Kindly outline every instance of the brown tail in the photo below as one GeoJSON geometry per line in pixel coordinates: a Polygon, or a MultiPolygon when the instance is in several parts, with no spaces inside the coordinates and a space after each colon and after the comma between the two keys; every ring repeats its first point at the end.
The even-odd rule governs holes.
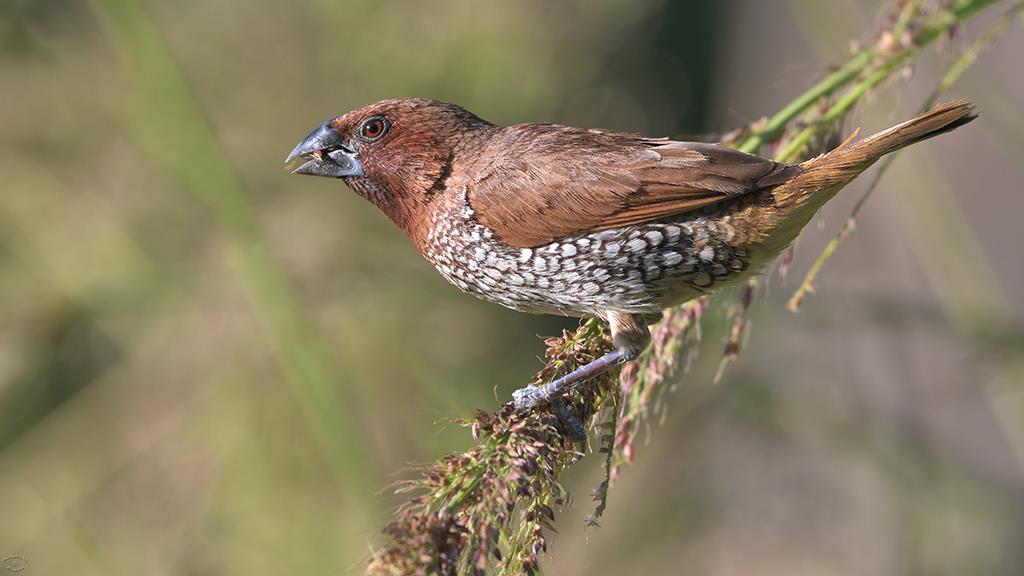
{"type": "Polygon", "coordinates": [[[803,173],[773,190],[778,205],[802,204],[821,191],[829,191],[820,199],[823,203],[842,187],[884,155],[910,145],[954,129],[968,123],[976,118],[973,106],[964,99],[937,105],[919,116],[866,138],[851,142],[852,138],[838,147],[818,157],[802,163],[803,173]]]}

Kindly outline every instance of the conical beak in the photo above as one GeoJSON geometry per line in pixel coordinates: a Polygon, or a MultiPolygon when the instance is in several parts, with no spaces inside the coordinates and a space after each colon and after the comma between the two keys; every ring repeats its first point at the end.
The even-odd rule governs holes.
{"type": "Polygon", "coordinates": [[[365,176],[362,166],[356,157],[356,152],[350,148],[337,131],[331,127],[329,120],[314,130],[295,147],[288,156],[285,163],[289,164],[299,158],[307,158],[305,162],[292,171],[293,174],[301,174],[330,177],[365,176]]]}

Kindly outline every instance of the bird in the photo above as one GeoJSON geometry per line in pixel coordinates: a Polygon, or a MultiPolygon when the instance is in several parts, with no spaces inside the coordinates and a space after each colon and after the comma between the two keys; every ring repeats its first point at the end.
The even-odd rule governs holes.
{"type": "Polygon", "coordinates": [[[794,240],[816,211],[883,155],[962,126],[977,117],[973,107],[966,99],[940,104],[914,118],[861,140],[854,135],[832,150],[798,164],[782,163],[717,144],[647,137],[634,133],[537,123],[497,126],[455,104],[425,99],[391,99],[373,103],[323,122],[299,142],[287,157],[286,166],[301,161],[292,173],[336,178],[384,212],[449,283],[477,297],[522,312],[599,318],[609,325],[613,350],[551,383],[515,390],[512,403],[521,410],[559,401],[565,391],[614,366],[635,359],[651,341],[648,323],[665,309],[742,282],[758,274],[794,240]]]}

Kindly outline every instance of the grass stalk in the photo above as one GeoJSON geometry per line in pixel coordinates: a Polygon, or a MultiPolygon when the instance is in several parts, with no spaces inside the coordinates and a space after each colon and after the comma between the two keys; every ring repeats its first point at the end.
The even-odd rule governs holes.
{"type": "MultiPolygon", "coordinates": [[[[908,31],[913,18],[920,13],[917,2],[908,3],[891,29],[882,33],[883,42],[879,42],[872,48],[859,51],[840,67],[800,95],[767,120],[764,125],[755,129],[735,147],[745,152],[756,153],[765,144],[778,140],[792,121],[841,88],[866,73],[872,78],[885,69],[890,71],[909,58],[921,47],[926,46],[957,25],[968,20],[982,10],[1000,0],[957,0],[923,21],[910,35],[909,47],[893,49],[894,44],[902,41],[908,31]]],[[[870,88],[861,83],[862,91],[870,88]]],[[[849,95],[856,101],[860,96],[849,95]]]]}
{"type": "MultiPolygon", "coordinates": [[[[837,235],[830,240],[808,271],[795,292],[787,302],[786,307],[791,311],[797,311],[808,294],[813,293],[815,280],[827,261],[831,258],[841,244],[854,230],[857,218],[864,205],[877,188],[881,180],[899,153],[899,151],[884,158],[869,185],[855,203],[848,218],[837,235]]],[[[1024,2],[1017,2],[977,39],[963,51],[961,55],[946,71],[935,88],[920,108],[920,112],[924,112],[935,104],[941,96],[950,90],[993,42],[998,39],[1015,18],[1024,12],[1024,2]]]]}

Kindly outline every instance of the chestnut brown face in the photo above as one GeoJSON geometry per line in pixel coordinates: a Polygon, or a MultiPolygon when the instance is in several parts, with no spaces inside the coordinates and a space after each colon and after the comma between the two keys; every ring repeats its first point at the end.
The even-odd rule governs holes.
{"type": "Polygon", "coordinates": [[[287,164],[299,158],[305,160],[292,173],[341,178],[355,191],[378,206],[402,226],[416,208],[424,205],[445,175],[450,173],[459,145],[466,140],[465,135],[494,127],[458,106],[430,100],[402,99],[381,101],[328,120],[303,139],[288,156],[287,164]]]}

